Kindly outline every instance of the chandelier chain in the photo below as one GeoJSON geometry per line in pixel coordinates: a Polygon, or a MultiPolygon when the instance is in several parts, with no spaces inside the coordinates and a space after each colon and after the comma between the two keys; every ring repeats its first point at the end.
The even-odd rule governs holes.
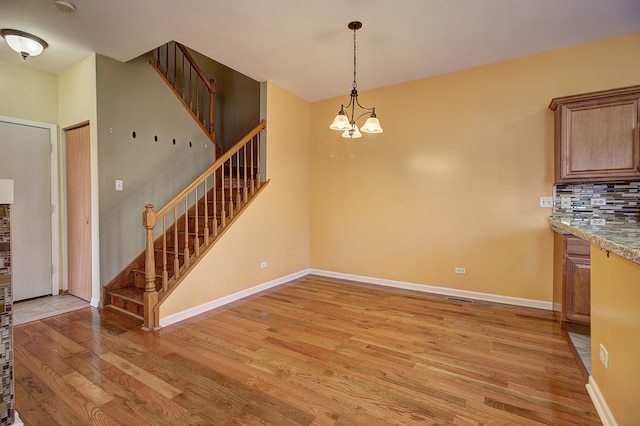
{"type": "Polygon", "coordinates": [[[354,73],[353,90],[357,89],[356,74],[356,51],[357,53],[356,46],[356,34],[357,28],[354,28],[353,33],[353,41],[354,47],[353,51],[354,61],[354,73]]]}

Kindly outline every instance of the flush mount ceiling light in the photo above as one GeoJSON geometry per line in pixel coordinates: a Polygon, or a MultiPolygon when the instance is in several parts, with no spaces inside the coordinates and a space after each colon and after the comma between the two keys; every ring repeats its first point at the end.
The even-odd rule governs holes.
{"type": "Polygon", "coordinates": [[[11,49],[19,53],[25,60],[30,56],[36,56],[42,53],[43,50],[48,47],[48,44],[40,38],[36,36],[19,30],[9,29],[1,29],[0,34],[5,40],[11,49]]]}
{"type": "Polygon", "coordinates": [[[342,137],[347,138],[358,138],[362,137],[361,131],[367,133],[382,133],[383,131],[377,118],[375,112],[375,107],[363,107],[358,101],[358,97],[356,77],[356,31],[362,27],[362,23],[358,21],[353,21],[348,24],[348,28],[353,31],[353,40],[354,48],[353,52],[354,62],[354,78],[349,102],[346,106],[342,105],[340,110],[329,129],[342,131],[342,137]],[[366,115],[370,115],[360,130],[355,122],[366,115]],[[363,112],[356,117],[356,104],[363,112]],[[346,113],[350,111],[350,116],[346,113]]]}

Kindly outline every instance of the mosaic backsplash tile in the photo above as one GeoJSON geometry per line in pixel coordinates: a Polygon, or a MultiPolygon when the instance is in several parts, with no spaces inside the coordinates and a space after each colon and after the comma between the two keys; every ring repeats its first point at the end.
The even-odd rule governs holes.
{"type": "Polygon", "coordinates": [[[565,184],[557,184],[554,188],[554,201],[553,216],[571,218],[572,221],[587,222],[593,219],[605,219],[608,224],[618,223],[623,224],[637,224],[640,220],[640,181],[628,181],[624,182],[565,184]]]}
{"type": "Polygon", "coordinates": [[[10,205],[0,205],[0,426],[14,424],[14,398],[12,325],[12,292],[10,276],[11,270],[11,250],[10,243],[11,239],[10,210],[10,205]]]}
{"type": "Polygon", "coordinates": [[[9,217],[10,215],[10,205],[0,205],[0,275],[7,275],[11,274],[11,253],[10,248],[11,230],[9,217]]]}
{"type": "Polygon", "coordinates": [[[0,314],[0,426],[9,425],[14,423],[14,400],[13,377],[13,353],[12,330],[12,313],[11,309],[12,305],[12,293],[10,284],[0,285],[0,305],[2,308],[0,314]]]}

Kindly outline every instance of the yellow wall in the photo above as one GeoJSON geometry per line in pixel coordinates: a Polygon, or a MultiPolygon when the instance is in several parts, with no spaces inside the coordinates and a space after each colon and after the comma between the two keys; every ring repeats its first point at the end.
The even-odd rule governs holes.
{"type": "Polygon", "coordinates": [[[95,121],[97,104],[96,99],[96,58],[94,53],[88,57],[66,70],[59,75],[59,106],[60,120],[59,124],[63,128],[87,121],[95,121]]]}
{"type": "Polygon", "coordinates": [[[219,241],[160,307],[160,319],[165,317],[248,288],[307,269],[309,262],[309,176],[308,172],[309,104],[272,84],[267,85],[267,165],[269,184],[245,212],[222,237],[219,241]],[[268,262],[267,269],[260,269],[260,262],[268,262]]]}
{"type": "Polygon", "coordinates": [[[52,124],[58,124],[58,84],[56,75],[9,62],[0,61],[0,115],[52,124]]]}
{"type": "Polygon", "coordinates": [[[640,265],[628,261],[612,253],[607,257],[606,252],[595,246],[591,245],[591,335],[592,375],[615,419],[619,425],[640,425],[640,410],[637,403],[640,393],[640,265]],[[605,369],[599,358],[599,344],[604,345],[609,354],[609,370],[605,369]]]}
{"type": "Polygon", "coordinates": [[[311,104],[311,268],[328,271],[552,302],[553,236],[546,221],[552,210],[539,208],[539,196],[552,196],[553,174],[553,114],[547,107],[552,97],[640,84],[640,32],[632,35],[605,40],[435,77],[359,93],[361,104],[375,108],[385,133],[348,141],[327,128],[341,105],[349,99],[345,96],[311,104]],[[455,275],[455,266],[466,267],[467,275],[455,275]]]}

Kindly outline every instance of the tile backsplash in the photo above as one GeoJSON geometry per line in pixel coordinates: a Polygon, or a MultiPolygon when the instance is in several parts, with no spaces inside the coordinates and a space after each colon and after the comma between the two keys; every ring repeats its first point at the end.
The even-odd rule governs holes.
{"type": "Polygon", "coordinates": [[[624,182],[598,183],[560,184],[554,185],[554,203],[553,214],[557,217],[569,218],[574,221],[589,221],[593,219],[605,219],[607,223],[634,224],[640,222],[640,181],[628,181],[624,182]]]}

